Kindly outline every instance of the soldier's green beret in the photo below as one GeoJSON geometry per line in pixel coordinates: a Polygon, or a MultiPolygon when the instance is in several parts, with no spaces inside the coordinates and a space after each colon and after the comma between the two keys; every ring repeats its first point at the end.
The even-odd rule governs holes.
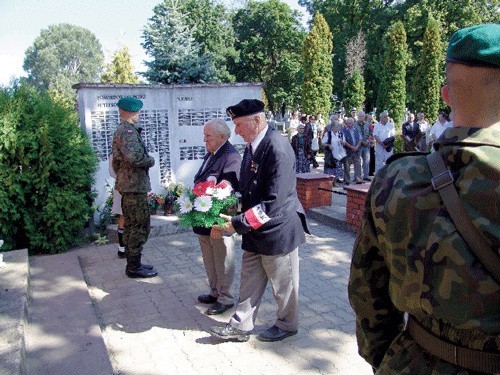
{"type": "Polygon", "coordinates": [[[117,103],[117,107],[126,111],[131,112],[137,112],[142,108],[143,104],[144,103],[140,100],[132,97],[122,97],[117,103]]]}
{"type": "Polygon", "coordinates": [[[465,28],[457,31],[452,36],[447,49],[446,61],[477,67],[500,67],[500,24],[482,24],[465,28]]]}

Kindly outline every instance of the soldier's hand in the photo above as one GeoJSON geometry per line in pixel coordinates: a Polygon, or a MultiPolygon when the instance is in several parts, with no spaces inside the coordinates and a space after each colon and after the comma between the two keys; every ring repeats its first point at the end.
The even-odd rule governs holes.
{"type": "Polygon", "coordinates": [[[150,160],[150,168],[154,166],[155,164],[155,159],[151,156],[149,156],[150,160]]]}

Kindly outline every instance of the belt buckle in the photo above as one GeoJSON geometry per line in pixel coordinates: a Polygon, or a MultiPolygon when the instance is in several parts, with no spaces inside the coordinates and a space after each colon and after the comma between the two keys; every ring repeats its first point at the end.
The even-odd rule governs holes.
{"type": "Polygon", "coordinates": [[[454,179],[453,175],[450,170],[447,169],[445,172],[443,172],[436,176],[431,179],[431,182],[434,190],[439,190],[453,183],[454,179]]]}

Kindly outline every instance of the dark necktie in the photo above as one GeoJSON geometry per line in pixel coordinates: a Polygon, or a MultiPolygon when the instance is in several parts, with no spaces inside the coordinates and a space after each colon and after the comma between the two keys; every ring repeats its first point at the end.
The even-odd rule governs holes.
{"type": "Polygon", "coordinates": [[[251,144],[249,144],[246,149],[245,153],[244,154],[243,167],[243,171],[247,171],[250,169],[251,163],[253,156],[252,148],[251,144]]]}

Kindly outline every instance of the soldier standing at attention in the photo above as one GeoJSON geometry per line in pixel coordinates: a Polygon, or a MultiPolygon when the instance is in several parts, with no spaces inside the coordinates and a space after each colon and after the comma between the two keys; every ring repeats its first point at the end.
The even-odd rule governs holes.
{"type": "Polygon", "coordinates": [[[122,194],[122,209],[125,221],[124,226],[123,239],[127,261],[126,276],[133,278],[147,278],[157,276],[157,272],[150,266],[141,264],[141,254],[143,246],[147,241],[150,230],[150,217],[147,194],[151,189],[148,171],[155,163],[154,158],[148,155],[145,145],[136,126],[139,121],[140,114],[139,112],[143,105],[142,101],[131,97],[124,97],[117,102],[121,121],[114,134],[113,141],[113,159],[112,166],[116,174],[115,188],[122,194]]]}
{"type": "Polygon", "coordinates": [[[434,144],[432,153],[393,157],[377,174],[368,193],[361,231],[355,242],[349,284],[349,300],[356,314],[356,331],[360,355],[372,366],[376,374],[500,374],[500,271],[499,264],[500,230],[499,220],[500,210],[500,24],[483,24],[459,30],[451,37],[446,56],[446,83],[441,92],[444,101],[451,107],[454,114],[454,127],[447,129],[434,144]],[[448,201],[454,195],[454,203],[448,201]]]}

